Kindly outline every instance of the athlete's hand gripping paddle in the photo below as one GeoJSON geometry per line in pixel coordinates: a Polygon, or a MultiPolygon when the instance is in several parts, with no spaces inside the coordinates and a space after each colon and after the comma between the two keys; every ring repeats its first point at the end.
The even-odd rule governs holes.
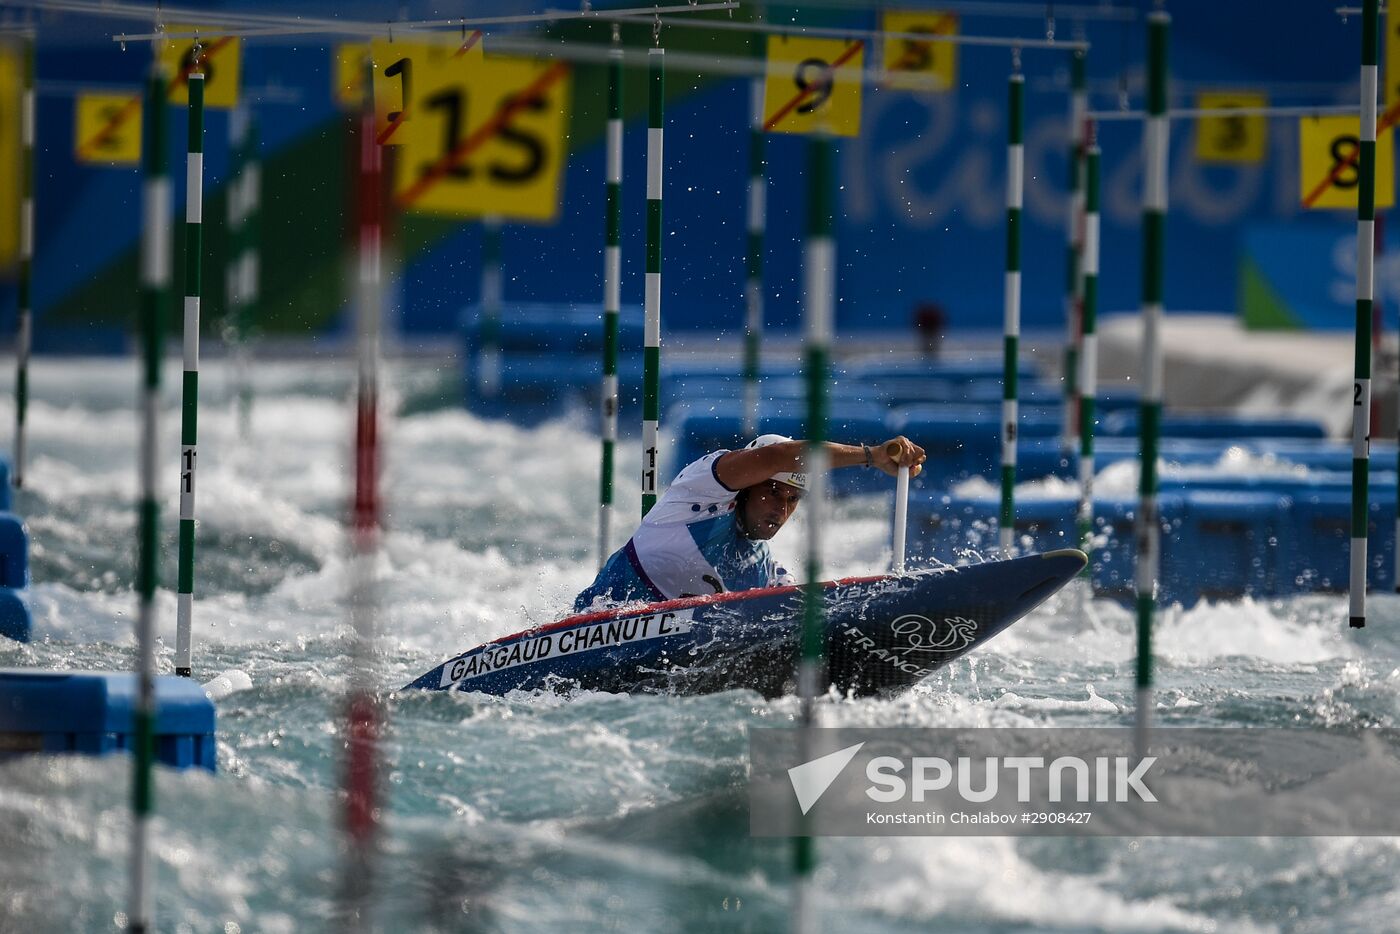
{"type": "MultiPolygon", "coordinates": [[[[903,574],[905,569],[905,557],[907,514],[910,468],[906,465],[900,465],[898,469],[894,509],[894,521],[892,559],[892,574],[903,574]]],[[[900,451],[899,442],[892,441],[886,447],[886,453],[892,458],[897,457],[900,451]]]]}

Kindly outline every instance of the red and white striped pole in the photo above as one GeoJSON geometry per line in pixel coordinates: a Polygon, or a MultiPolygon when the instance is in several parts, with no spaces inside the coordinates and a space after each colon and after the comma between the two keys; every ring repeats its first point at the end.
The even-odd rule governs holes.
{"type": "Polygon", "coordinates": [[[356,328],[358,369],[355,432],[354,495],[350,521],[350,608],[354,633],[347,703],[346,761],[344,774],[346,853],[344,919],[352,930],[370,927],[365,915],[374,887],[374,856],[377,843],[379,799],[379,759],[378,740],[382,725],[380,705],[376,699],[372,663],[377,617],[376,566],[380,532],[378,394],[382,292],[381,242],[382,238],[382,154],[376,141],[372,100],[367,93],[359,130],[358,275],[356,328]]]}

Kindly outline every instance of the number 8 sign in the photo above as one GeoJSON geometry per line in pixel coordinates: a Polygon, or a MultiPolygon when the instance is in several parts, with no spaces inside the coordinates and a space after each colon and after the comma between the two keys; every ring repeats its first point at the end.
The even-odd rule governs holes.
{"type": "MultiPolygon", "coordinates": [[[[1359,121],[1356,116],[1301,118],[1299,126],[1301,199],[1303,208],[1338,208],[1355,210],[1358,204],[1359,170],[1359,121]]],[[[1380,129],[1377,136],[1375,176],[1375,208],[1393,207],[1395,182],[1394,135],[1388,126],[1380,129]]]]}

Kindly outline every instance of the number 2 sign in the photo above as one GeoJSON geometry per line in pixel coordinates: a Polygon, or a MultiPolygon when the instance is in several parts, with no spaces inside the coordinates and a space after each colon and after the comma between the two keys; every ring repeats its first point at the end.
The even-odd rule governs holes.
{"type": "Polygon", "coordinates": [[[764,129],[769,132],[808,134],[822,132],[845,136],[858,136],[860,125],[864,43],[860,41],[796,38],[772,35],[768,40],[764,106],[764,129]]]}

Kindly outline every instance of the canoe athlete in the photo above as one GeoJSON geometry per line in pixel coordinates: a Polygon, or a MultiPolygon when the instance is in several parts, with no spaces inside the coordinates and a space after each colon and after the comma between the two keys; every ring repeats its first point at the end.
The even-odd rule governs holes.
{"type": "MultiPolygon", "coordinates": [[[[675,598],[790,584],[796,581],[773,560],[768,542],[792,515],[808,487],[803,458],[807,442],[766,433],[739,450],[715,451],[686,466],[654,505],[630,540],[610,557],[591,585],[576,597],[574,612],[634,601],[656,602],[675,598]]],[[[900,466],[909,466],[911,477],[918,475],[926,458],[924,450],[902,435],[877,446],[826,443],[831,468],[867,466],[895,477],[900,466]]]]}

